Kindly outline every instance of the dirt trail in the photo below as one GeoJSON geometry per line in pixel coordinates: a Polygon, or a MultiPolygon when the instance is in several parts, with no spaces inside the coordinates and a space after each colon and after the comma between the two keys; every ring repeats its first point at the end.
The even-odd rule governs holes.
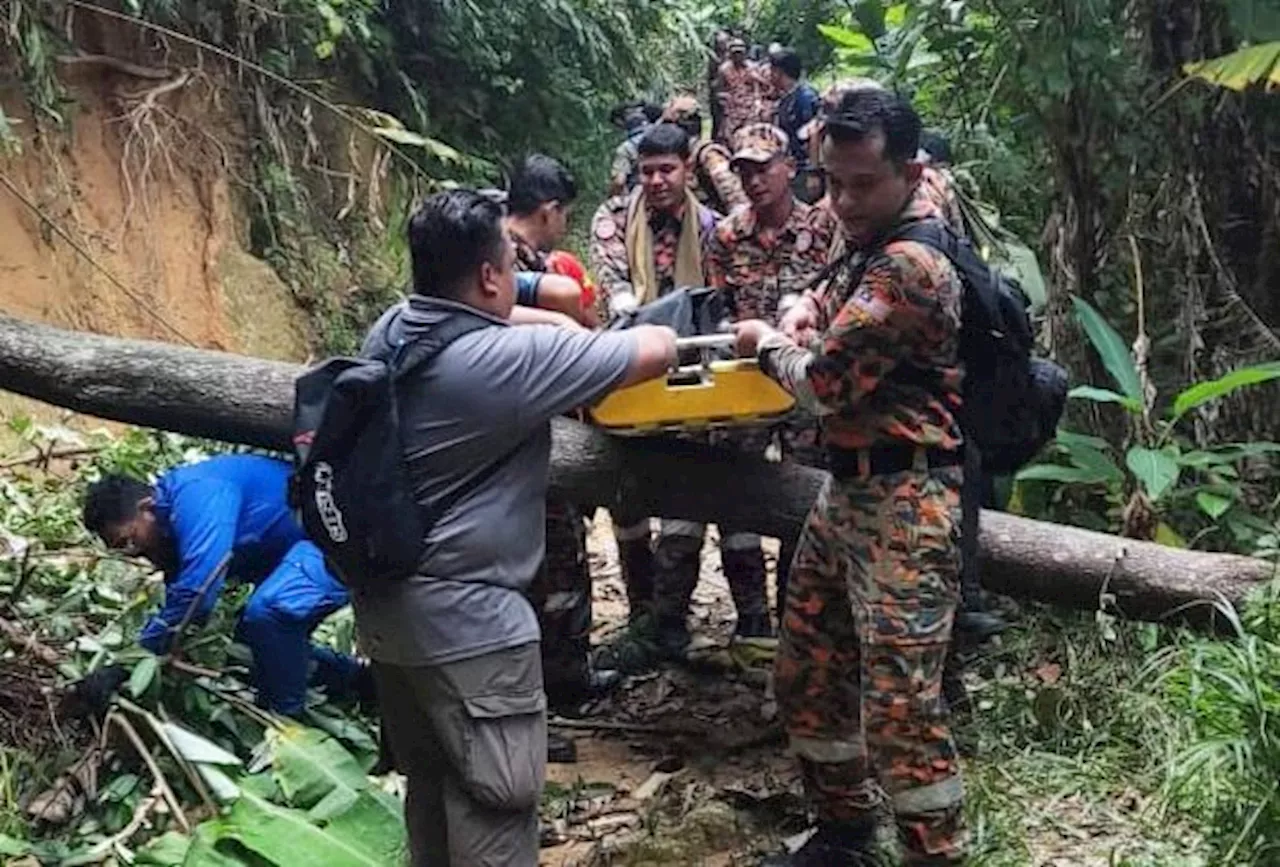
{"type": "MultiPolygon", "coordinates": [[[[807,823],[798,774],[774,725],[763,672],[707,665],[717,646],[727,645],[735,615],[720,565],[713,530],[704,546],[702,578],[695,594],[692,621],[696,644],[704,645],[703,663],[630,678],[615,695],[586,710],[586,721],[657,728],[704,728],[705,737],[635,732],[561,730],[577,742],[579,762],[548,767],[547,815],[564,817],[551,830],[559,843],[542,848],[543,867],[593,867],[611,865],[752,865],[787,838],[798,841],[807,823]]],[[[1171,828],[1168,842],[1150,838],[1149,797],[1125,788],[1091,797],[1068,784],[1065,791],[1041,792],[981,758],[964,763],[971,795],[970,824],[982,845],[971,860],[975,866],[1098,867],[1115,863],[1164,864],[1182,846],[1171,828]],[[991,825],[1006,825],[1011,836],[990,843],[991,825]],[[1016,792],[1016,808],[1002,802],[1010,792],[1016,792]]],[[[625,624],[627,608],[608,513],[597,513],[588,542],[594,585],[596,642],[606,638],[625,624]]],[[[963,727],[963,738],[977,740],[982,726],[980,713],[963,727]]],[[[776,542],[765,540],[772,594],[776,542]]],[[[890,849],[892,832],[887,826],[881,830],[890,849]]]]}

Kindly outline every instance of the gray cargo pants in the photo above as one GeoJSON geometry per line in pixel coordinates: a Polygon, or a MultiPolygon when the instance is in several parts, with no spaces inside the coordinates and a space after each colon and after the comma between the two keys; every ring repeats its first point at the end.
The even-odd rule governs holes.
{"type": "Polygon", "coordinates": [[[546,706],[538,642],[438,666],[405,667],[374,662],[384,734],[408,783],[405,815],[410,844],[412,867],[536,867],[539,853],[538,807],[544,780],[546,749],[546,706]]]}

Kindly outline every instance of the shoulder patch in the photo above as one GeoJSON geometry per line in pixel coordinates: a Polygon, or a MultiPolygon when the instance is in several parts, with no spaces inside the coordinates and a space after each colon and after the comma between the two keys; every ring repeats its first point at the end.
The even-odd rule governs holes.
{"type": "Polygon", "coordinates": [[[610,240],[616,236],[618,229],[617,223],[612,216],[603,216],[596,221],[594,228],[594,234],[597,239],[604,241],[610,240]]]}

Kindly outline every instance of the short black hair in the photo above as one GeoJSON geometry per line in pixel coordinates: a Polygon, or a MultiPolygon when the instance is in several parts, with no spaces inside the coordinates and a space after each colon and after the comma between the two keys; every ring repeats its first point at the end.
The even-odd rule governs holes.
{"type": "Polygon", "coordinates": [[[909,101],[900,95],[883,89],[857,89],[844,92],[835,108],[827,113],[824,119],[828,136],[837,143],[860,141],[869,136],[882,134],[885,140],[884,153],[886,158],[899,165],[916,158],[920,147],[921,119],[909,101]]]}
{"type": "Polygon", "coordinates": [[[920,148],[928,153],[935,163],[949,164],[952,160],[952,152],[949,138],[943,132],[936,130],[926,130],[921,134],[920,148]]]}
{"type": "Polygon", "coordinates": [[[102,538],[109,527],[131,520],[137,513],[140,502],[153,495],[153,486],[135,478],[117,474],[110,474],[91,484],[86,492],[83,509],[83,524],[91,532],[102,538]]]}
{"type": "Polygon", "coordinates": [[[770,64],[781,71],[791,79],[800,79],[803,73],[803,66],[800,57],[793,49],[784,48],[770,56],[770,64]]]}
{"type": "Polygon", "coordinates": [[[531,214],[545,203],[553,201],[568,204],[576,198],[577,190],[575,179],[559,161],[542,154],[532,154],[524,159],[514,170],[509,186],[507,205],[510,212],[522,216],[531,214]]]}
{"type": "Polygon", "coordinates": [[[484,263],[499,264],[504,248],[505,238],[501,222],[503,208],[491,199],[472,189],[455,189],[437,193],[425,199],[411,217],[408,226],[414,293],[445,298],[455,296],[461,283],[484,263]]]}
{"type": "Polygon", "coordinates": [[[640,157],[674,155],[686,160],[690,154],[690,136],[676,123],[656,123],[648,129],[641,138],[637,146],[637,152],[640,157]]]}

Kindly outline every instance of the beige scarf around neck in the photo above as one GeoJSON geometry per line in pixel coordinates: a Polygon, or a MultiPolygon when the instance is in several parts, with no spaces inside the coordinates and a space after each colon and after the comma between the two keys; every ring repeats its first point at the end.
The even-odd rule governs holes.
{"type": "MultiPolygon", "coordinates": [[[[659,297],[654,256],[654,242],[643,190],[638,187],[628,205],[625,238],[632,287],[638,303],[645,304],[659,297]]],[[[686,190],[686,201],[675,261],[675,287],[701,286],[703,282],[700,206],[692,192],[686,190]]]]}

